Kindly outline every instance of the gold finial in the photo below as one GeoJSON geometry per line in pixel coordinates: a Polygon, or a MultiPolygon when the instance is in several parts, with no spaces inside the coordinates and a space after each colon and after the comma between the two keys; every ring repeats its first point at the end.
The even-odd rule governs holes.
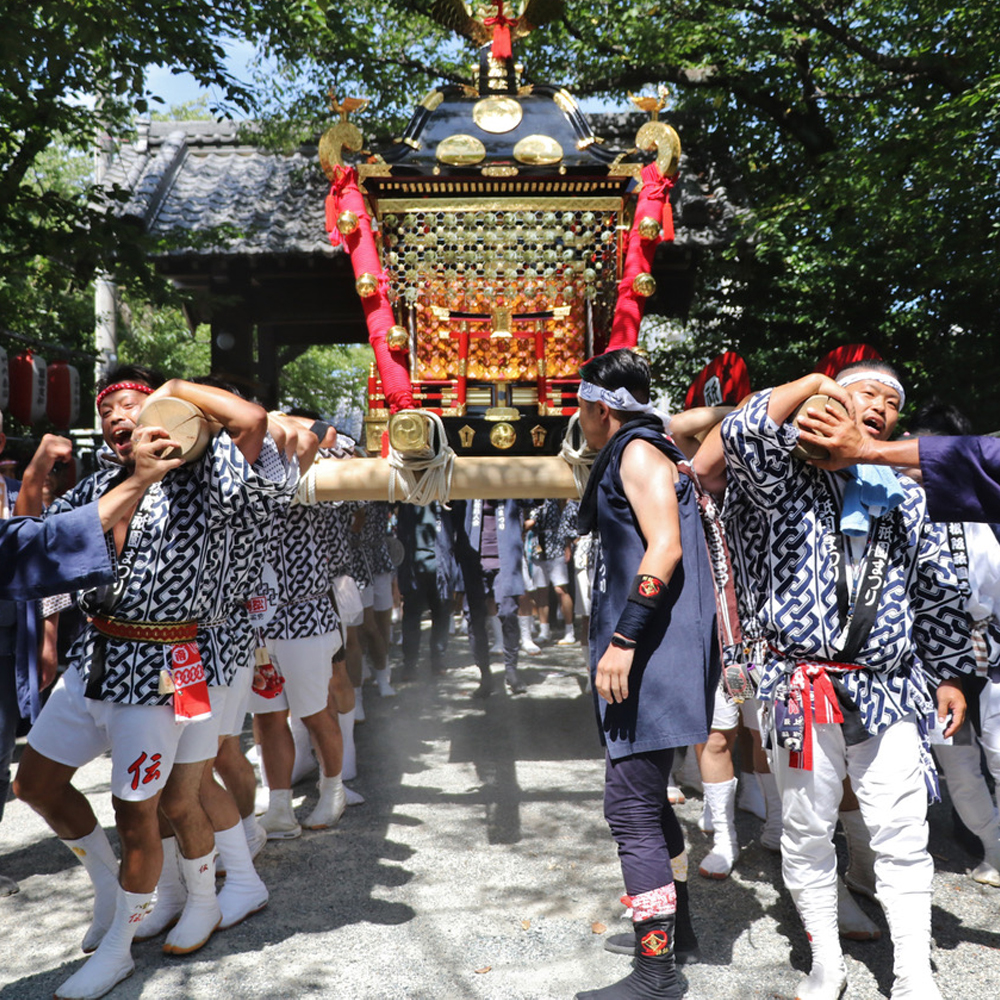
{"type": "Polygon", "coordinates": [[[343,101],[338,101],[335,90],[331,87],[328,93],[331,111],[339,114],[342,122],[347,122],[349,114],[362,110],[368,105],[369,100],[365,98],[345,97],[343,101]]]}
{"type": "Polygon", "coordinates": [[[657,96],[635,95],[628,91],[628,96],[637,108],[651,115],[651,121],[658,121],[660,112],[666,107],[669,97],[669,89],[664,85],[660,85],[657,89],[657,96]]]}

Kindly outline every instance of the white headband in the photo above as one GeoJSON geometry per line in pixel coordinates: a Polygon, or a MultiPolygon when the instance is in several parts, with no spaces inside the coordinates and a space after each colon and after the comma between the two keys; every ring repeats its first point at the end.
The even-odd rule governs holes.
{"type": "Polygon", "coordinates": [[[845,388],[858,382],[869,380],[879,382],[896,391],[899,396],[899,410],[903,409],[905,405],[905,392],[900,382],[892,376],[878,370],[858,370],[850,373],[837,379],[837,384],[845,388]]]}
{"type": "Polygon", "coordinates": [[[635,413],[649,413],[658,416],[663,422],[665,427],[669,427],[671,416],[656,408],[652,403],[640,403],[627,389],[620,387],[614,390],[607,389],[585,381],[581,381],[578,393],[580,399],[591,402],[603,402],[611,408],[617,410],[635,413]]]}

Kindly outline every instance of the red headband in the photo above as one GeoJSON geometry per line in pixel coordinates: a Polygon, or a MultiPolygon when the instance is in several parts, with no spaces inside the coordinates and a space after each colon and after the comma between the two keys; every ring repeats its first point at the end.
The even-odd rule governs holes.
{"type": "Polygon", "coordinates": [[[146,395],[152,394],[154,390],[146,384],[133,382],[118,382],[110,385],[103,389],[97,396],[95,405],[98,410],[101,403],[106,396],[117,391],[128,390],[136,391],[146,395]]]}

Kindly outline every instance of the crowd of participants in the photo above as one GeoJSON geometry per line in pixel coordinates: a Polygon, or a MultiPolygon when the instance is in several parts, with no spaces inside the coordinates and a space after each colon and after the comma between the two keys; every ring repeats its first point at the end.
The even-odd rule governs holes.
{"type": "MultiPolygon", "coordinates": [[[[607,948],[635,955],[635,968],[623,981],[579,995],[597,1000],[680,997],[676,965],[700,957],[688,895],[685,837],[671,807],[689,787],[704,795],[700,826],[713,840],[697,871],[705,878],[725,879],[738,863],[737,807],[760,817],[759,844],[781,854],[783,875],[809,935],[814,965],[795,995],[802,1000],[836,1000],[847,982],[839,939],[876,940],[881,933],[851,894],[879,899],[895,944],[893,997],[939,998],[929,965],[931,863],[925,810],[943,772],[958,818],[981,843],[985,859],[970,877],[1000,888],[1000,824],[988,782],[1000,780],[1000,655],[995,614],[1000,596],[1000,542],[985,524],[931,522],[915,481],[868,465],[836,473],[795,456],[800,431],[789,422],[802,402],[821,392],[846,404],[862,434],[886,441],[906,398],[899,374],[882,362],[864,362],[831,379],[816,375],[750,397],[742,407],[695,408],[667,419],[649,404],[649,368],[632,352],[615,352],[584,366],[580,426],[599,457],[583,502],[478,500],[427,505],[295,502],[300,480],[316,457],[350,461],[362,449],[312,413],[270,414],[213,379],[179,382],[135,366],[112,372],[99,387],[97,402],[105,440],[97,473],[68,491],[58,480],[70,443],[47,435],[20,483],[4,481],[0,515],[64,515],[133,485],[110,530],[115,578],[102,586],[37,602],[0,602],[0,661],[4,666],[0,792],[2,810],[19,719],[33,722],[13,787],[81,861],[94,885],[93,921],[81,945],[91,957],[56,993],[66,999],[101,997],[132,972],[131,943],[160,936],[166,954],[186,955],[267,906],[268,893],[253,864],[267,842],[337,825],[346,809],[365,800],[347,784],[359,774],[353,726],[364,719],[363,681],[392,698],[397,684],[444,673],[449,637],[466,632],[480,679],[471,696],[485,700],[497,689],[490,658],[501,658],[508,692],[526,694],[518,656],[537,656],[546,644],[580,647],[587,662],[608,760],[604,810],[618,845],[634,934],[610,937],[607,948]],[[162,458],[173,444],[165,433],[135,428],[142,406],[167,394],[198,405],[215,430],[204,457],[185,465],[162,458]],[[77,769],[107,751],[121,860],[73,780],[77,769]],[[293,786],[318,767],[317,804],[303,817],[292,807],[293,786]],[[839,819],[850,849],[847,870],[839,876],[832,838],[839,819]],[[392,677],[389,656],[398,622],[401,665],[392,677]],[[240,747],[248,711],[253,717],[254,750],[240,747]],[[423,618],[430,617],[428,652],[420,651],[423,618]]],[[[915,433],[963,433],[928,412],[916,420],[915,433]]]]}

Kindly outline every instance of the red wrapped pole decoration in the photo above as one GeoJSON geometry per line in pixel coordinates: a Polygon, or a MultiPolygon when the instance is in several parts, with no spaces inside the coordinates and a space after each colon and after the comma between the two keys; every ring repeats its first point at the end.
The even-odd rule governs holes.
{"type": "Polygon", "coordinates": [[[379,258],[369,216],[357,183],[357,174],[353,167],[336,166],[330,192],[326,202],[327,233],[334,247],[343,242],[350,256],[364,311],[371,345],[373,349],[387,404],[391,412],[414,407],[411,382],[404,355],[394,356],[386,342],[386,333],[396,322],[387,292],[388,281],[379,258]]]}
{"type": "Polygon", "coordinates": [[[620,283],[608,351],[636,346],[646,298],[656,290],[651,274],[656,248],[663,239],[673,239],[674,234],[669,197],[676,176],[662,177],[655,162],[644,167],[641,174],[643,187],[639,193],[633,226],[627,238],[624,271],[620,283]]]}
{"type": "Polygon", "coordinates": [[[494,29],[491,52],[493,58],[497,60],[512,59],[512,47],[510,29],[516,26],[518,22],[518,18],[509,18],[504,15],[504,0],[496,0],[497,12],[496,16],[484,19],[483,24],[494,29]]]}

